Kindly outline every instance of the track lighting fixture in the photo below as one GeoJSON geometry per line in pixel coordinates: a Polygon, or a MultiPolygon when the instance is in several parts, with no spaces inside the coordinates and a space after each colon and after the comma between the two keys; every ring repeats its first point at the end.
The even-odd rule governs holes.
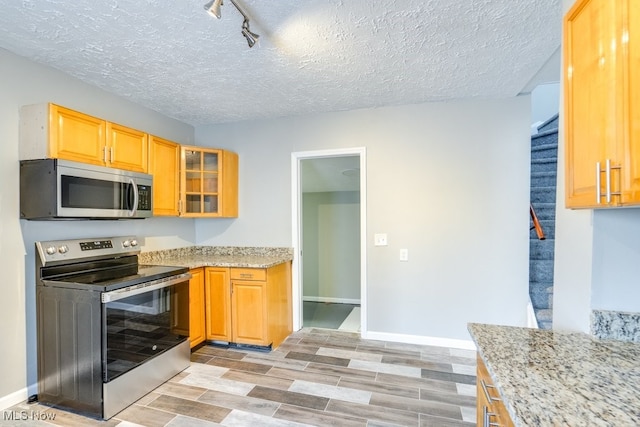
{"type": "MultiPolygon", "coordinates": [[[[249,24],[249,19],[245,12],[239,7],[235,0],[230,0],[231,2],[244,18],[242,25],[241,33],[247,41],[249,48],[253,47],[258,40],[260,36],[257,34],[250,31],[249,24]]],[[[219,19],[221,18],[221,7],[223,4],[223,0],[212,0],[204,5],[204,9],[212,16],[219,19]]]]}
{"type": "Polygon", "coordinates": [[[209,2],[208,2],[204,7],[207,12],[208,13],[212,16],[218,19],[222,18],[221,17],[221,11],[220,7],[222,6],[223,2],[222,0],[213,0],[209,2]]]}
{"type": "Polygon", "coordinates": [[[245,19],[242,26],[242,34],[246,39],[250,48],[253,47],[256,42],[259,38],[259,35],[250,31],[249,27],[249,23],[248,19],[245,19]]]}

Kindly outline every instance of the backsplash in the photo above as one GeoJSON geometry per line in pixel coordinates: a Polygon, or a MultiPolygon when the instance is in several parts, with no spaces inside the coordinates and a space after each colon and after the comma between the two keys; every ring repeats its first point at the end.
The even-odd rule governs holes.
{"type": "Polygon", "coordinates": [[[634,313],[614,311],[593,310],[591,316],[591,332],[596,338],[603,339],[612,339],[635,342],[640,342],[640,313],[634,313]]]}
{"type": "Polygon", "coordinates": [[[293,248],[279,247],[242,247],[220,246],[192,246],[180,248],[139,253],[139,262],[142,264],[150,264],[161,261],[168,258],[185,257],[202,255],[223,256],[263,256],[267,257],[276,256],[280,256],[293,258],[293,248]]]}

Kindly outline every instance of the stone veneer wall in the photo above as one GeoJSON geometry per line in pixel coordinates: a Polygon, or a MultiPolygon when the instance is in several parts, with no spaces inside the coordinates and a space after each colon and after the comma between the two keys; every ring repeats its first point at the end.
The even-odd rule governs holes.
{"type": "Polygon", "coordinates": [[[640,342],[640,313],[632,313],[615,311],[593,310],[591,316],[591,332],[596,338],[605,339],[612,339],[635,342],[640,342]]]}

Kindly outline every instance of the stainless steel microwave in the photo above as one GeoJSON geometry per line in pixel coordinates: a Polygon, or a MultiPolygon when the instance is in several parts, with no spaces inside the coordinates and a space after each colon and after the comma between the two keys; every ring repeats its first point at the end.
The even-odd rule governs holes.
{"type": "Polygon", "coordinates": [[[20,218],[25,219],[41,220],[54,219],[113,219],[144,218],[152,216],[152,175],[104,167],[57,159],[20,160],[20,218]]]}

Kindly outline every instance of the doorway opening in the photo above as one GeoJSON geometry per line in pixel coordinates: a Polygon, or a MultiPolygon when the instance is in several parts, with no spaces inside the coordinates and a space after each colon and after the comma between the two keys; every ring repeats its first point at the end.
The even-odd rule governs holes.
{"type": "Polygon", "coordinates": [[[293,325],[295,330],[305,327],[317,327],[366,333],[366,241],[366,223],[365,219],[366,189],[365,148],[292,153],[293,245],[294,249],[293,276],[293,325]]]}

